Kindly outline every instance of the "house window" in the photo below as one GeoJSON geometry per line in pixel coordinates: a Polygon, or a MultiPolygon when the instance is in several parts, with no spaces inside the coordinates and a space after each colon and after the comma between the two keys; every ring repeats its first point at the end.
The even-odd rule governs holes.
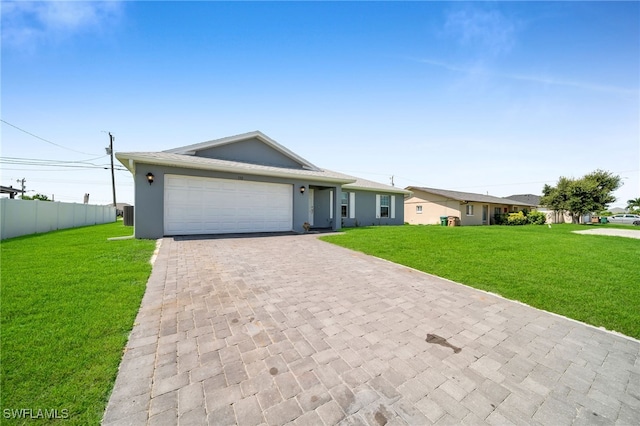
{"type": "Polygon", "coordinates": [[[424,206],[420,205],[417,205],[416,208],[416,214],[422,214],[422,207],[424,206]]]}
{"type": "Polygon", "coordinates": [[[387,218],[389,217],[389,213],[390,197],[389,195],[381,195],[380,198],[380,217],[383,218],[387,218]]]}
{"type": "Polygon", "coordinates": [[[349,193],[343,192],[341,194],[341,216],[342,218],[346,218],[349,216],[348,215],[349,193]]]}
{"type": "Polygon", "coordinates": [[[396,195],[386,195],[376,194],[376,211],[375,209],[376,218],[386,218],[395,219],[395,215],[396,195]]]}
{"type": "Polygon", "coordinates": [[[469,216],[473,216],[474,213],[473,212],[474,209],[472,208],[475,207],[471,204],[467,204],[466,207],[466,215],[469,216]]]}

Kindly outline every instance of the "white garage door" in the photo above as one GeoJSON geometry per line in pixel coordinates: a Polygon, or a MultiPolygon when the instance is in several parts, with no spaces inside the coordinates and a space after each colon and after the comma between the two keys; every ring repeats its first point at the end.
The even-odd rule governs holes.
{"type": "Polygon", "coordinates": [[[180,235],[288,231],[292,230],[292,202],[293,190],[292,185],[235,180],[171,175],[165,175],[164,185],[164,235],[180,235]]]}

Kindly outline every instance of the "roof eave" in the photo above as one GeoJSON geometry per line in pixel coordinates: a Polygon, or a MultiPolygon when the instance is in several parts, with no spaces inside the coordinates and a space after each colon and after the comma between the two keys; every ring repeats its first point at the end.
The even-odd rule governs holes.
{"type": "Polygon", "coordinates": [[[446,198],[449,199],[462,202],[467,201],[471,201],[469,200],[465,200],[464,198],[454,197],[450,196],[452,195],[445,195],[435,191],[429,191],[421,187],[409,186],[404,189],[411,191],[413,193],[416,191],[432,194],[441,196],[446,198]]]}
{"type": "Polygon", "coordinates": [[[409,195],[413,193],[407,190],[401,189],[374,188],[370,187],[364,187],[351,184],[346,184],[342,187],[348,189],[352,189],[362,191],[376,192],[380,193],[381,192],[396,193],[400,194],[409,195]]]}
{"type": "Polygon", "coordinates": [[[456,197],[450,194],[444,194],[438,191],[430,191],[425,188],[412,186],[409,186],[405,189],[410,189],[413,191],[417,191],[436,195],[440,196],[445,197],[450,200],[459,201],[463,203],[469,203],[471,202],[476,203],[499,204],[528,207],[536,207],[535,205],[516,201],[511,199],[503,198],[505,199],[487,201],[482,199],[468,198],[456,197]]]}
{"type": "Polygon", "coordinates": [[[355,182],[355,179],[349,179],[327,176],[318,176],[293,173],[288,173],[284,170],[271,170],[244,168],[232,165],[216,165],[214,166],[206,164],[191,163],[184,161],[179,161],[157,158],[151,158],[139,155],[124,153],[115,153],[116,157],[131,173],[135,173],[135,163],[140,163],[176,167],[181,167],[204,170],[232,173],[239,173],[257,176],[264,176],[296,179],[317,182],[325,182],[343,185],[355,182]]]}

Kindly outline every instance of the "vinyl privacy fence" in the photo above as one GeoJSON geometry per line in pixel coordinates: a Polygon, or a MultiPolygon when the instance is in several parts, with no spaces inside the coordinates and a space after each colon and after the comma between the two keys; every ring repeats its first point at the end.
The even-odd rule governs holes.
{"type": "Polygon", "coordinates": [[[0,203],[0,240],[29,234],[49,232],[54,230],[114,222],[116,218],[116,212],[114,206],[103,206],[84,204],[1,198],[0,203]]]}

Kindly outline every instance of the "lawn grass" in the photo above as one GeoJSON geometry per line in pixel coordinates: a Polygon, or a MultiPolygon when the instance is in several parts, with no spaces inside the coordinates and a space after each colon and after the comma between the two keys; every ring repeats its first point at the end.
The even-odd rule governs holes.
{"type": "MultiPolygon", "coordinates": [[[[640,339],[640,239],[593,235],[579,235],[570,231],[594,228],[588,225],[563,224],[551,226],[490,226],[464,227],[410,226],[353,228],[340,235],[321,237],[326,241],[382,258],[480,289],[499,294],[507,298],[520,301],[529,305],[640,339]]],[[[628,226],[623,229],[634,229],[628,226]]]]}
{"type": "MultiPolygon", "coordinates": [[[[21,424],[31,422],[27,420],[9,420],[5,410],[31,409],[33,417],[41,410],[57,410],[58,417],[69,416],[65,424],[90,425],[99,424],[115,379],[121,356],[140,304],[151,269],[149,262],[156,242],[148,240],[107,241],[109,237],[130,235],[133,230],[117,222],[108,224],[59,231],[4,240],[0,245],[1,273],[0,291],[1,373],[0,415],[3,423],[21,424]]],[[[54,421],[38,420],[39,425],[54,421]]]]}

